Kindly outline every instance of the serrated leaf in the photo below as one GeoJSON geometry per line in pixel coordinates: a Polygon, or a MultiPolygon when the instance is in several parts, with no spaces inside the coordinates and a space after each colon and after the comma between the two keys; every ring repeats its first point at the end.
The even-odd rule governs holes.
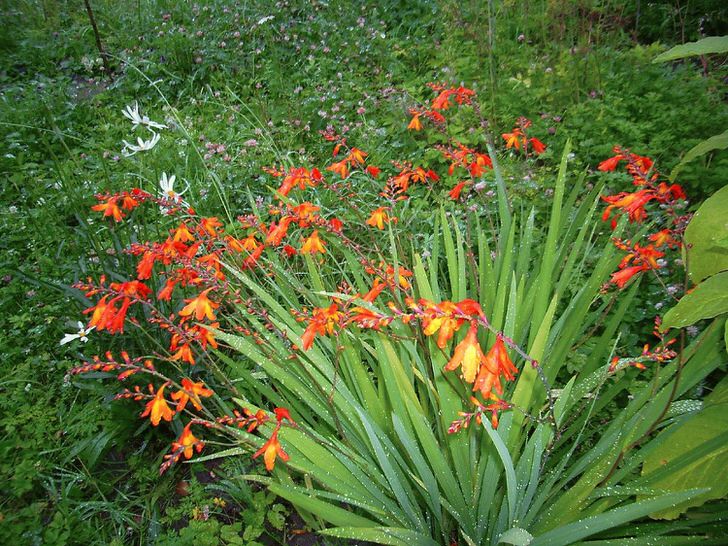
{"type": "Polygon", "coordinates": [[[723,53],[728,51],[728,36],[715,36],[705,38],[694,42],[678,45],[663,53],[657,56],[652,62],[655,63],[670,61],[695,56],[718,53],[723,53]]]}
{"type": "Polygon", "coordinates": [[[671,328],[682,328],[693,324],[701,320],[715,317],[724,313],[728,312],[728,272],[723,272],[712,276],[702,282],[691,292],[687,294],[671,309],[665,314],[661,328],[665,331],[671,328]]]}

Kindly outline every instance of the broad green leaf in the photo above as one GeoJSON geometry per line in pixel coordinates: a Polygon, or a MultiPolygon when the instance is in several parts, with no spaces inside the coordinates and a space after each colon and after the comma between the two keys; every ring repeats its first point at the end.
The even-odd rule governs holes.
{"type": "Polygon", "coordinates": [[[695,42],[678,45],[663,53],[657,56],[652,62],[657,63],[681,59],[693,56],[698,56],[717,53],[723,53],[728,51],[728,36],[715,36],[704,38],[695,42]]]}
{"type": "Polygon", "coordinates": [[[661,328],[666,331],[671,328],[682,328],[704,319],[715,317],[724,313],[728,312],[728,272],[722,272],[708,278],[702,282],[691,292],[687,294],[672,308],[665,314],[661,328]]]}
{"type": "MultiPolygon", "coordinates": [[[[653,471],[721,434],[728,428],[728,380],[723,380],[705,400],[704,409],[671,426],[659,434],[655,441],[661,442],[661,446],[644,461],[642,472],[643,476],[647,476],[653,471]]],[[[679,491],[691,487],[705,487],[711,490],[692,498],[689,502],[670,507],[650,514],[652,518],[667,519],[674,519],[690,507],[698,506],[711,499],[721,498],[728,494],[728,445],[723,445],[695,462],[683,466],[663,479],[650,483],[651,487],[668,491],[679,491]]]]}
{"type": "Polygon", "coordinates": [[[685,232],[685,240],[687,251],[687,259],[688,272],[693,283],[697,283],[714,274],[728,269],[728,184],[705,201],[694,215],[685,232]]]}
{"type": "Polygon", "coordinates": [[[696,158],[706,154],[714,150],[722,150],[728,148],[728,130],[721,134],[713,136],[699,143],[688,151],[677,165],[672,170],[669,178],[674,181],[684,165],[696,158]]]}

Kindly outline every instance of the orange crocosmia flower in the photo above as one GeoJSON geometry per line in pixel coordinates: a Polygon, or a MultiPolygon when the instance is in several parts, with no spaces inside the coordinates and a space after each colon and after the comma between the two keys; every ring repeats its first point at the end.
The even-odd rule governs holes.
{"type": "Polygon", "coordinates": [[[158,426],[161,420],[171,421],[175,413],[168,405],[164,396],[164,390],[168,383],[166,383],[160,387],[154,398],[147,403],[145,411],[141,415],[141,417],[150,416],[150,419],[153,426],[158,426]]]}
{"type": "Polygon", "coordinates": [[[180,316],[186,317],[194,314],[197,321],[201,321],[205,317],[209,320],[215,320],[214,309],[219,308],[219,303],[216,303],[208,299],[207,295],[213,288],[209,288],[201,292],[196,298],[184,300],[187,304],[179,313],[180,316]]]}
{"type": "Polygon", "coordinates": [[[287,234],[290,225],[295,218],[286,216],[286,217],[281,218],[278,224],[273,223],[270,227],[265,242],[267,245],[278,246],[287,234]]]}
{"type": "Polygon", "coordinates": [[[375,279],[372,287],[365,295],[361,296],[361,300],[371,303],[373,303],[387,285],[380,280],[379,278],[375,279]]]}
{"type": "Polygon", "coordinates": [[[432,101],[432,108],[436,110],[444,110],[448,109],[450,105],[449,98],[453,91],[449,89],[446,89],[441,91],[437,97],[432,101]]]}
{"type": "Polygon", "coordinates": [[[98,212],[104,212],[103,217],[112,217],[115,222],[120,222],[124,218],[124,214],[119,207],[117,202],[119,198],[115,196],[107,198],[106,202],[100,203],[91,207],[91,210],[98,212]]]}
{"type": "Polygon", "coordinates": [[[137,278],[140,280],[148,279],[151,275],[156,258],[156,254],[151,251],[145,251],[141,259],[137,265],[137,278]]]}
{"type": "Polygon", "coordinates": [[[390,219],[387,213],[387,207],[379,207],[378,209],[374,210],[371,214],[369,218],[365,223],[380,230],[384,230],[384,225],[389,223],[390,219]]]}
{"type": "Polygon", "coordinates": [[[480,317],[484,316],[484,314],[481,305],[477,301],[468,298],[461,301],[455,304],[455,307],[458,313],[472,317],[476,316],[480,317]]]}
{"type": "MultiPolygon", "coordinates": [[[[406,269],[400,265],[397,276],[397,281],[400,287],[406,290],[412,286],[408,280],[408,277],[412,277],[412,272],[406,269]]],[[[388,279],[394,279],[394,269],[392,265],[388,265],[386,270],[386,274],[388,279]]]]}
{"type": "Polygon", "coordinates": [[[479,390],[484,397],[488,397],[494,386],[497,394],[502,395],[503,389],[500,379],[501,374],[507,381],[512,381],[515,375],[518,371],[508,355],[505,345],[501,336],[499,334],[494,345],[485,356],[482,361],[481,367],[473,387],[474,391],[479,390]]]}
{"type": "Polygon", "coordinates": [[[462,191],[466,186],[470,184],[469,181],[461,181],[447,193],[452,200],[458,200],[460,197],[462,191]]]}
{"type": "Polygon", "coordinates": [[[352,148],[347,158],[350,163],[355,164],[362,165],[365,163],[365,159],[368,155],[367,153],[357,148],[352,148]]]}
{"type": "Polygon", "coordinates": [[[252,234],[242,240],[241,244],[241,248],[246,251],[251,252],[256,250],[260,244],[256,239],[255,234],[252,234]]]}
{"type": "Polygon", "coordinates": [[[269,420],[268,416],[261,408],[253,415],[246,407],[245,411],[247,416],[252,417],[250,423],[247,429],[247,433],[251,433],[263,424],[269,420]]]}
{"type": "Polygon", "coordinates": [[[675,184],[668,186],[665,182],[660,182],[657,188],[657,198],[662,202],[681,199],[683,200],[688,199],[682,187],[678,184],[675,184]]]}
{"type": "Polygon", "coordinates": [[[194,237],[187,227],[185,223],[181,223],[179,227],[175,231],[173,238],[173,242],[180,242],[185,243],[194,241],[194,237]]]}
{"type": "Polygon", "coordinates": [[[206,349],[208,344],[214,348],[218,348],[218,344],[215,338],[215,334],[211,329],[219,329],[219,322],[215,322],[206,327],[199,325],[191,328],[197,332],[197,341],[199,342],[203,349],[206,349]]]}
{"type": "Polygon", "coordinates": [[[628,267],[623,269],[612,274],[610,281],[611,282],[617,285],[619,289],[622,289],[631,278],[637,274],[643,271],[649,270],[649,266],[645,264],[640,265],[628,267]]]}
{"type": "Polygon", "coordinates": [[[128,193],[125,193],[122,198],[122,208],[126,210],[132,210],[139,205],[139,201],[138,201],[128,193]]]}
{"type": "Polygon", "coordinates": [[[421,300],[421,304],[425,306],[425,315],[423,318],[424,333],[427,337],[438,332],[437,344],[439,348],[443,349],[463,323],[465,318],[455,318],[456,305],[449,301],[444,301],[438,304],[434,304],[425,300],[421,300]]]}
{"type": "Polygon", "coordinates": [[[215,217],[211,217],[209,218],[202,218],[200,222],[200,227],[211,236],[216,236],[217,232],[216,228],[221,227],[223,224],[215,217]]]}
{"type": "Polygon", "coordinates": [[[648,236],[649,240],[655,243],[657,247],[667,246],[671,248],[678,248],[681,246],[681,242],[673,237],[673,232],[668,229],[664,229],[648,236]]]}
{"type": "Polygon", "coordinates": [[[413,116],[407,127],[408,130],[418,131],[422,130],[423,126],[420,120],[421,113],[414,110],[410,110],[410,112],[413,116]]]}
{"type": "Polygon", "coordinates": [[[535,153],[540,155],[541,154],[546,150],[546,146],[539,140],[536,138],[530,138],[529,141],[535,153]]]}
{"type": "Polygon", "coordinates": [[[157,299],[161,301],[169,301],[175,287],[179,282],[175,279],[167,279],[164,286],[157,295],[157,299]]]}
{"type": "Polygon", "coordinates": [[[310,222],[315,220],[317,215],[316,214],[320,209],[320,207],[316,206],[309,202],[305,202],[301,204],[296,206],[292,209],[295,214],[300,226],[305,228],[310,222]]]}
{"type": "MultiPolygon", "coordinates": [[[[644,208],[650,200],[657,198],[651,189],[644,189],[633,193],[622,192],[613,196],[601,196],[602,200],[606,201],[609,205],[605,210],[602,216],[602,220],[605,221],[610,217],[612,209],[617,208],[627,213],[630,221],[640,223],[646,218],[647,214],[644,208]]],[[[611,223],[613,230],[616,226],[616,216],[611,223]]]]}
{"type": "Polygon", "coordinates": [[[468,332],[463,340],[456,347],[453,355],[445,367],[445,370],[452,371],[461,366],[462,376],[467,383],[473,383],[479,370],[484,355],[477,339],[477,333],[478,327],[477,322],[472,321],[468,332]]]}
{"type": "Polygon", "coordinates": [[[516,150],[520,150],[521,146],[525,143],[525,136],[522,131],[518,128],[514,128],[512,133],[506,133],[502,134],[502,138],[506,141],[506,148],[509,149],[514,147],[516,150]]]}
{"type": "Polygon", "coordinates": [[[108,305],[107,302],[108,295],[105,295],[98,301],[96,305],[87,309],[83,311],[83,314],[93,313],[91,319],[89,323],[89,327],[95,327],[99,330],[104,329],[101,327],[103,323],[103,318],[107,310],[108,305]]]}
{"type": "Polygon", "coordinates": [[[270,472],[274,469],[276,458],[278,457],[285,462],[289,460],[289,456],[283,449],[278,439],[278,428],[276,428],[273,433],[270,439],[253,455],[253,460],[263,454],[266,469],[270,472]]]}
{"type": "Polygon", "coordinates": [[[192,434],[191,429],[192,422],[190,422],[183,430],[181,435],[175,444],[173,444],[173,449],[180,449],[184,448],[183,454],[186,459],[190,459],[193,455],[193,449],[200,453],[204,447],[204,443],[192,434]]]}
{"type": "Polygon", "coordinates": [[[343,315],[338,309],[338,305],[334,303],[327,308],[319,308],[315,309],[308,325],[302,336],[302,344],[304,351],[308,350],[312,345],[316,335],[324,335],[333,333],[335,327],[340,321],[343,315]]]}
{"type": "Polygon", "coordinates": [[[177,406],[176,411],[179,412],[183,411],[188,401],[192,401],[193,405],[197,411],[202,410],[201,402],[199,397],[211,397],[214,393],[212,390],[205,388],[203,382],[194,382],[188,378],[183,378],[181,382],[182,388],[183,389],[176,392],[171,395],[172,399],[177,400],[177,406]]]}
{"type": "MultiPolygon", "coordinates": [[[[616,153],[618,154],[601,162],[598,166],[598,170],[603,172],[614,171],[618,165],[618,163],[627,158],[621,153],[616,153]]],[[[619,150],[615,147],[615,151],[619,150]]]]}
{"type": "Polygon", "coordinates": [[[338,162],[333,163],[326,168],[326,170],[333,172],[340,175],[341,179],[345,179],[348,175],[349,171],[348,159],[343,160],[338,162]]]}
{"type": "Polygon", "coordinates": [[[178,347],[177,351],[170,357],[170,360],[175,361],[181,360],[186,362],[191,365],[195,365],[194,356],[191,347],[189,343],[185,343],[178,347]]]}
{"type": "Polygon", "coordinates": [[[303,254],[326,253],[325,247],[323,241],[319,238],[318,231],[314,230],[312,234],[305,240],[300,250],[300,253],[303,254]]]}

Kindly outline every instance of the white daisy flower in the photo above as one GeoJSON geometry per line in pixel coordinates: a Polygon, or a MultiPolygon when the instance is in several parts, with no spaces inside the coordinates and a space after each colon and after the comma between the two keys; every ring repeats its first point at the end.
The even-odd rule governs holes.
{"type": "Polygon", "coordinates": [[[121,110],[123,115],[132,122],[134,130],[138,125],[143,125],[149,128],[163,129],[167,126],[150,120],[149,117],[141,115],[139,111],[138,103],[136,101],[133,106],[127,105],[125,109],[121,110]]]}
{"type": "MultiPolygon", "coordinates": [[[[167,176],[166,172],[163,172],[159,181],[160,191],[160,196],[164,199],[185,207],[190,207],[187,203],[183,201],[181,196],[189,189],[189,184],[182,191],[178,192],[173,188],[176,180],[176,175],[167,176]]],[[[160,207],[160,209],[164,214],[170,210],[165,207],[160,207]]]]}
{"type": "Polygon", "coordinates": [[[123,140],[124,146],[122,153],[125,157],[129,157],[141,151],[146,151],[150,150],[157,144],[160,139],[159,134],[152,132],[152,137],[146,141],[139,137],[137,139],[138,144],[136,145],[131,144],[125,140],[123,140]]]}
{"type": "Polygon", "coordinates": [[[68,343],[77,339],[84,343],[88,342],[88,335],[95,327],[94,325],[89,328],[85,328],[84,323],[78,320],[77,325],[79,329],[77,333],[65,334],[61,341],[60,340],[60,345],[64,345],[68,343]]]}

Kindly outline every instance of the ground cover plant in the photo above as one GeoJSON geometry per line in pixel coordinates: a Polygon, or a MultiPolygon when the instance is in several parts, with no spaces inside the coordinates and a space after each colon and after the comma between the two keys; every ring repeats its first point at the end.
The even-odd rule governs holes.
{"type": "Polygon", "coordinates": [[[25,31],[8,34],[3,109],[6,142],[3,228],[6,253],[4,341],[3,468],[11,489],[1,508],[3,537],[30,543],[343,543],[347,541],[486,544],[652,541],[724,541],[724,507],[713,475],[722,472],[725,440],[722,420],[725,319],[721,227],[723,157],[714,143],[668,178],[680,155],[721,128],[718,56],[699,66],[650,64],[661,46],[626,48],[627,38],[607,20],[567,38],[574,46],[548,49],[545,31],[513,6],[383,5],[372,8],[287,3],[285,17],[268,7],[211,3],[121,13],[110,5],[94,4],[108,68],[88,44],[59,30],[52,49],[33,30],[88,26],[87,13],[52,3],[8,8],[26,17],[25,31]],[[670,107],[687,95],[696,104],[692,110],[670,107]]]}

